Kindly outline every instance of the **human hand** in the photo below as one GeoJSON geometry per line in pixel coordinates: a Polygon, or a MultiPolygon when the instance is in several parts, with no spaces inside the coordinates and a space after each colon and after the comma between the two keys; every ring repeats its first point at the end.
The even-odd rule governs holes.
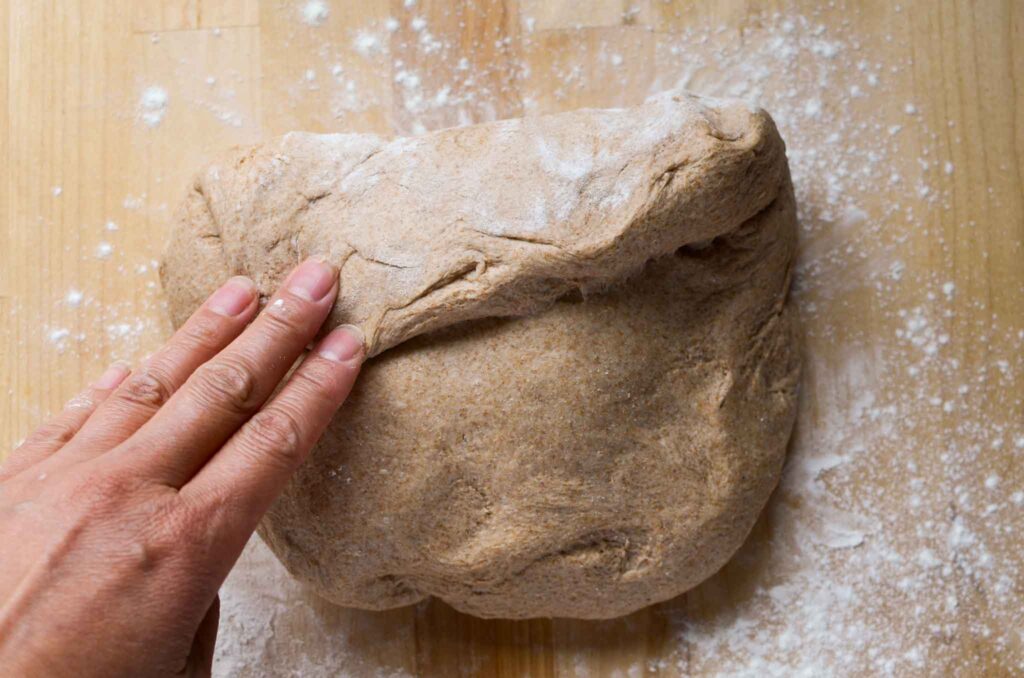
{"type": "Polygon", "coordinates": [[[270,396],[319,329],[338,294],[337,271],[315,258],[296,268],[260,315],[254,283],[242,277],[229,280],[135,374],[117,364],[24,442],[0,469],[0,662],[4,675],[32,676],[209,675],[218,621],[218,590],[266,510],[301,463],[351,389],[364,355],[362,336],[356,328],[340,327],[321,340],[275,396],[270,396]]]}

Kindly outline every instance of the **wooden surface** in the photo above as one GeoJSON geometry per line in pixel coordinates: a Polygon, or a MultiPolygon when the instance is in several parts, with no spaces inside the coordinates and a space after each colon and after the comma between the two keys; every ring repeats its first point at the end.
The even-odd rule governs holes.
{"type": "Polygon", "coordinates": [[[6,168],[0,184],[0,384],[0,439],[7,450],[114,359],[139,359],[168,334],[155,267],[174,206],[189,176],[216,150],[296,129],[410,134],[456,124],[588,106],[625,105],[677,83],[716,94],[757,94],[771,102],[793,152],[803,228],[796,297],[804,318],[808,358],[799,423],[785,482],[747,545],[724,571],[689,595],[607,623],[479,621],[435,603],[379,614],[347,612],[309,601],[310,618],[284,613],[273,625],[275,639],[257,663],[223,664],[225,672],[282,674],[291,666],[318,666],[323,674],[499,675],[504,676],[771,674],[801,668],[813,675],[1009,675],[1022,669],[1022,553],[1024,416],[1021,350],[1024,339],[1024,4],[1018,1],[869,3],[769,2],[462,0],[328,2],[323,23],[302,13],[309,3],[247,0],[1,0],[0,149],[6,168]],[[851,594],[815,605],[803,592],[840,588],[848,580],[851,594]]]}

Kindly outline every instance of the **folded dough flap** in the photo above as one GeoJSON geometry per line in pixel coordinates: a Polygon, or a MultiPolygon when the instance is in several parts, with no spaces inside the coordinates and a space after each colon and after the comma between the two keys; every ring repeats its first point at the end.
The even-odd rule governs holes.
{"type": "Polygon", "coordinates": [[[689,94],[665,93],[629,109],[584,110],[449,129],[411,138],[389,139],[373,135],[291,133],[254,147],[236,150],[198,175],[179,214],[161,270],[174,322],[179,325],[230,274],[248,275],[269,296],[294,264],[311,255],[324,255],[340,269],[341,291],[326,328],[349,322],[363,327],[372,356],[421,333],[473,318],[534,313],[573,289],[591,293],[625,278],[651,259],[734,230],[775,200],[786,175],[785,147],[769,115],[740,101],[711,100],[689,94]]]}

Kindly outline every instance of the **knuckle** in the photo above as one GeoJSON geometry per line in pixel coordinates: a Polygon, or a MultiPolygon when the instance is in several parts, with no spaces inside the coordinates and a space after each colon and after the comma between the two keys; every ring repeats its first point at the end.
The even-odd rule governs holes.
{"type": "Polygon", "coordinates": [[[212,349],[219,348],[221,344],[223,318],[211,312],[207,313],[194,315],[182,329],[182,337],[185,343],[193,347],[212,349]]]}
{"type": "Polygon", "coordinates": [[[180,496],[187,525],[190,533],[201,532],[208,535],[224,534],[231,529],[230,525],[237,522],[239,516],[247,512],[245,497],[224,486],[201,488],[191,488],[188,493],[183,492],[180,496]],[[195,529],[197,525],[202,526],[202,530],[195,529]]]}
{"type": "Polygon", "coordinates": [[[149,532],[147,542],[152,554],[168,557],[175,555],[183,556],[195,563],[194,555],[208,551],[208,533],[203,527],[205,523],[205,517],[182,501],[176,501],[166,506],[155,519],[149,520],[149,532]]]}
{"type": "Polygon", "coordinates": [[[252,369],[240,361],[232,359],[221,358],[205,364],[200,368],[196,384],[198,389],[208,401],[242,414],[250,414],[258,405],[256,378],[252,369]]]}
{"type": "Polygon", "coordinates": [[[126,498],[131,496],[138,488],[139,484],[138,479],[126,473],[120,472],[89,473],[76,483],[71,492],[71,499],[74,504],[87,507],[92,510],[97,510],[119,504],[126,498]]]}
{"type": "Polygon", "coordinates": [[[302,401],[312,401],[329,402],[333,400],[331,395],[336,389],[333,384],[337,379],[333,369],[323,364],[316,364],[320,361],[307,361],[302,367],[294,372],[289,380],[289,387],[297,391],[297,398],[302,401]]]}
{"type": "Polygon", "coordinates": [[[157,409],[166,403],[170,398],[174,390],[169,379],[156,369],[151,367],[131,376],[117,393],[118,398],[132,405],[152,409],[157,409]]]}
{"type": "Polygon", "coordinates": [[[262,458],[267,458],[272,462],[286,468],[294,468],[301,460],[302,455],[301,442],[303,438],[301,424],[296,416],[284,409],[276,408],[263,410],[251,419],[248,425],[249,430],[248,434],[250,450],[262,458]]]}
{"type": "Polygon", "coordinates": [[[56,420],[48,423],[39,428],[36,432],[25,444],[43,442],[63,445],[71,441],[71,440],[79,430],[69,422],[60,420],[56,420]]]}
{"type": "Polygon", "coordinates": [[[279,335],[284,334],[295,334],[305,330],[310,321],[310,303],[292,295],[284,295],[269,304],[262,315],[268,331],[279,335]]]}

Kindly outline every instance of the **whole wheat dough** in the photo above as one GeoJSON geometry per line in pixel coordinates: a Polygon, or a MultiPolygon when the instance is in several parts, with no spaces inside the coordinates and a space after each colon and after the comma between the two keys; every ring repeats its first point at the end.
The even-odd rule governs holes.
{"type": "Polygon", "coordinates": [[[326,327],[350,321],[364,328],[371,356],[352,395],[260,528],[261,534],[290,572],[342,605],[379,609],[409,604],[433,595],[480,617],[613,617],[684,592],[719,569],[742,543],[778,479],[794,415],[799,364],[792,313],[786,303],[795,237],[795,209],[783,144],[769,115],[743,103],[667,93],[631,109],[580,111],[445,130],[415,138],[293,133],[235,153],[201,172],[188,194],[161,269],[174,321],[179,325],[228,275],[247,274],[269,295],[295,263],[312,254],[327,255],[341,270],[341,294],[326,327]]]}

